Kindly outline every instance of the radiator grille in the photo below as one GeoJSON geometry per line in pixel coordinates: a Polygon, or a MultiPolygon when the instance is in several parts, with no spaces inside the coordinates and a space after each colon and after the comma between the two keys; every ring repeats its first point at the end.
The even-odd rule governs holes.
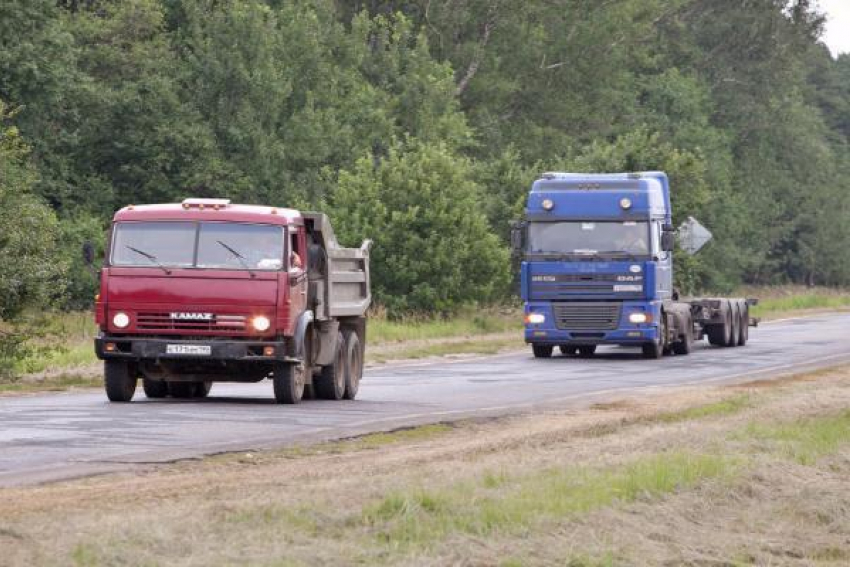
{"type": "Polygon", "coordinates": [[[559,329],[571,331],[579,331],[590,330],[595,331],[616,330],[619,324],[621,305],[617,303],[586,303],[557,303],[553,306],[556,324],[559,329]]]}
{"type": "Polygon", "coordinates": [[[184,320],[171,318],[171,312],[138,312],[136,318],[136,329],[141,330],[178,330],[201,331],[244,331],[247,326],[247,317],[243,315],[215,315],[212,320],[184,320]]]}

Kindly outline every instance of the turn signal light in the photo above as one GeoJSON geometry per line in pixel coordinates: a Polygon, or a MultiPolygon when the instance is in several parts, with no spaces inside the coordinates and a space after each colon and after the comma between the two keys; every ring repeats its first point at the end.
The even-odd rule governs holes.
{"type": "Polygon", "coordinates": [[[275,348],[272,346],[265,346],[263,349],[263,355],[269,357],[274,356],[275,352],[275,348]]]}
{"type": "Polygon", "coordinates": [[[114,343],[105,343],[104,348],[105,352],[115,352],[117,349],[117,345],[114,343]]]}

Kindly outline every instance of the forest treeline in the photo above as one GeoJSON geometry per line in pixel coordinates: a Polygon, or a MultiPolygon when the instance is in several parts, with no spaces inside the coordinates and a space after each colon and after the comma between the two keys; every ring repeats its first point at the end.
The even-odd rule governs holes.
{"type": "Polygon", "coordinates": [[[409,1],[257,0],[4,0],[0,5],[0,317],[6,337],[14,336],[32,307],[82,308],[91,304],[95,280],[78,253],[85,239],[101,245],[113,210],[130,203],[167,202],[195,196],[329,211],[342,241],[353,245],[366,236],[374,239],[373,278],[378,299],[393,311],[452,311],[462,304],[498,300],[510,293],[511,269],[507,245],[508,221],[519,216],[529,183],[543,170],[608,171],[663,169],[671,175],[676,223],[694,215],[713,231],[716,240],[696,258],[680,256],[679,285],[687,290],[726,290],[744,282],[850,285],[850,55],[833,58],[819,40],[824,21],[813,2],[778,0],[413,0],[409,1]]]}

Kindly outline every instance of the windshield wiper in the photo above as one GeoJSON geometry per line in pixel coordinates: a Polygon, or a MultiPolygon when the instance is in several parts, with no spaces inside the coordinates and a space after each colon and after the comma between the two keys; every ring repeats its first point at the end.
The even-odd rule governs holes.
{"type": "Polygon", "coordinates": [[[256,275],[251,269],[245,260],[244,256],[242,255],[236,250],[221,240],[217,240],[216,242],[227,250],[237,259],[244,269],[246,269],[252,278],[256,277],[256,275]]]}
{"type": "Polygon", "coordinates": [[[163,270],[167,275],[171,275],[171,270],[158,261],[157,257],[154,255],[129,245],[125,245],[125,249],[126,248],[146,258],[163,270]]]}

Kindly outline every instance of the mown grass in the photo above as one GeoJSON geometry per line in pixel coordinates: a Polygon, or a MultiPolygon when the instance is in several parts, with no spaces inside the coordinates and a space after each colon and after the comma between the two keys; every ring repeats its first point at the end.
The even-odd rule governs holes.
{"type": "Polygon", "coordinates": [[[733,415],[751,407],[754,403],[753,396],[747,393],[744,393],[715,402],[692,407],[677,411],[660,413],[652,417],[652,421],[668,423],[687,421],[712,417],[723,417],[733,415]]]}
{"type": "Polygon", "coordinates": [[[530,530],[540,521],[581,515],[617,503],[629,503],[641,498],[652,498],[693,486],[708,479],[731,478],[739,471],[736,460],[716,455],[694,454],[682,451],[651,455],[619,467],[600,468],[578,467],[548,470],[515,477],[501,477],[490,474],[482,476],[476,481],[432,489],[418,488],[395,492],[363,509],[361,521],[372,528],[377,542],[403,548],[426,547],[454,533],[485,537],[496,532],[530,530]]]}
{"type": "Polygon", "coordinates": [[[767,443],[784,456],[802,465],[813,465],[819,458],[836,453],[844,443],[850,442],[850,409],[839,414],[812,418],[805,418],[777,424],[767,424],[755,422],[748,425],[745,432],[745,436],[767,443]]]}

